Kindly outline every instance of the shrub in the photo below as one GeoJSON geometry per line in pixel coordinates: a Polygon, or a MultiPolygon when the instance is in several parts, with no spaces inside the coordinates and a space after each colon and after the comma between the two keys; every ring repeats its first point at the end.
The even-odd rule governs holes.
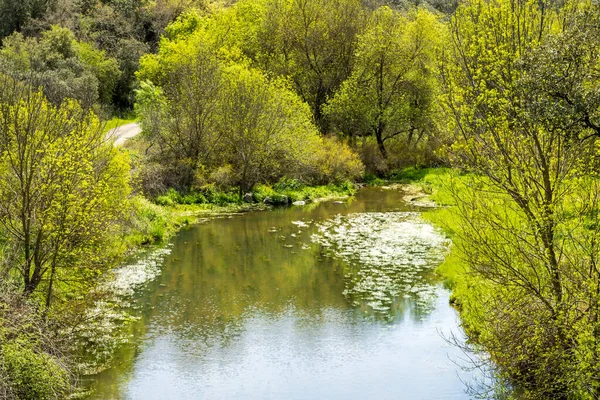
{"type": "Polygon", "coordinates": [[[176,204],[181,204],[182,202],[182,198],[181,196],[175,189],[171,188],[163,195],[157,197],[155,201],[157,204],[165,206],[172,206],[176,204]]]}
{"type": "Polygon", "coordinates": [[[389,169],[388,165],[385,160],[382,156],[380,152],[374,139],[372,138],[366,138],[358,148],[360,154],[360,158],[364,165],[367,172],[377,176],[381,176],[386,175],[389,169]]]}
{"type": "MultiPolygon", "coordinates": [[[[169,222],[168,224],[169,216],[163,209],[143,198],[138,197],[134,199],[132,203],[131,231],[132,233],[125,239],[138,244],[144,244],[162,240],[165,236],[168,230],[169,222]]],[[[155,201],[159,204],[166,203],[161,205],[171,205],[175,204],[169,195],[161,196],[161,202],[155,201]]]]}
{"type": "Polygon", "coordinates": [[[217,189],[215,184],[210,184],[202,187],[203,195],[206,200],[206,202],[220,206],[230,204],[238,204],[242,201],[238,192],[225,192],[217,189]]]}
{"type": "Polygon", "coordinates": [[[290,190],[295,190],[300,189],[304,186],[298,179],[290,178],[286,176],[283,176],[273,187],[273,189],[277,191],[290,190]]]}
{"type": "Polygon", "coordinates": [[[34,348],[31,342],[25,339],[20,339],[1,345],[1,356],[3,360],[3,373],[16,398],[27,400],[61,399],[65,397],[69,388],[69,376],[67,372],[58,362],[55,358],[34,348]]]}
{"type": "Polygon", "coordinates": [[[49,325],[44,323],[35,305],[24,298],[18,286],[12,285],[4,275],[0,280],[0,398],[8,400],[17,399],[62,399],[67,398],[71,389],[71,376],[68,366],[69,359],[60,356],[65,353],[65,349],[57,346],[66,344],[55,331],[48,329],[49,325]]]}
{"type": "Polygon", "coordinates": [[[235,179],[233,168],[230,164],[226,164],[217,168],[214,172],[211,173],[209,177],[210,181],[215,183],[216,186],[223,190],[230,189],[232,186],[235,179]]]}
{"type": "Polygon", "coordinates": [[[340,183],[347,180],[355,180],[363,175],[365,171],[365,167],[355,152],[346,144],[338,141],[334,138],[324,138],[322,142],[322,146],[317,158],[316,163],[318,169],[317,180],[320,183],[340,183]]]}

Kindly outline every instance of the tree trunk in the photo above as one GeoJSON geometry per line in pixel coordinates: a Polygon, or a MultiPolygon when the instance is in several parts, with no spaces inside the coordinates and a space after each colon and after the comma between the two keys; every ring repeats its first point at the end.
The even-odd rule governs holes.
{"type": "Polygon", "coordinates": [[[387,160],[388,157],[387,150],[385,149],[383,137],[383,130],[384,128],[382,123],[380,122],[375,134],[379,151],[384,159],[387,160]]]}
{"type": "Polygon", "coordinates": [[[384,113],[384,102],[383,98],[384,84],[383,73],[385,60],[383,54],[379,63],[378,74],[378,120],[376,132],[376,138],[379,150],[384,160],[387,160],[387,151],[384,145],[383,134],[385,126],[383,121],[382,121],[384,113]]]}
{"type": "Polygon", "coordinates": [[[53,262],[52,261],[51,273],[48,286],[46,297],[45,309],[43,315],[45,321],[51,304],[52,291],[53,287],[53,283],[55,275],[56,269],[56,254],[55,254],[53,262]]]}

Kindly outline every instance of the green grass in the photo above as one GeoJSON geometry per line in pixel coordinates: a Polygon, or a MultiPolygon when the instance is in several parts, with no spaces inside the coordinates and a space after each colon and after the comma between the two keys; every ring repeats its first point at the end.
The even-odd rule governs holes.
{"type": "Polygon", "coordinates": [[[310,202],[318,200],[346,197],[353,195],[356,190],[354,185],[350,182],[344,182],[340,184],[335,184],[316,186],[306,186],[293,179],[284,178],[276,184],[271,186],[267,185],[260,185],[256,186],[253,192],[254,199],[261,203],[267,197],[271,198],[274,204],[285,204],[300,201],[310,202]]]}
{"type": "Polygon", "coordinates": [[[113,118],[105,122],[105,124],[103,128],[104,129],[104,133],[106,133],[110,130],[126,124],[131,123],[136,121],[136,119],[134,115],[125,115],[124,118],[117,117],[113,117],[113,118]]]}
{"type": "MultiPolygon", "coordinates": [[[[286,205],[298,201],[310,202],[320,200],[352,196],[356,190],[355,185],[350,182],[317,186],[307,186],[294,179],[284,178],[274,185],[263,184],[255,186],[252,192],[254,203],[262,204],[268,196],[270,205],[286,205]]],[[[183,205],[196,206],[204,206],[203,209],[208,209],[212,206],[222,207],[233,206],[240,207],[244,205],[237,190],[225,191],[219,190],[213,185],[208,185],[199,190],[182,193],[170,188],[166,193],[155,198],[154,202],[159,206],[172,207],[183,205]]]]}
{"type": "MultiPolygon", "coordinates": [[[[409,184],[417,186],[424,192],[436,203],[437,207],[422,213],[423,218],[439,228],[451,239],[460,228],[460,222],[455,210],[455,203],[451,192],[456,190],[460,191],[468,185],[469,177],[460,171],[447,168],[426,168],[420,169],[408,168],[397,172],[392,175],[395,182],[409,184]]],[[[451,246],[451,251],[444,261],[437,269],[437,273],[444,278],[447,286],[453,290],[451,301],[456,304],[460,304],[464,285],[456,285],[460,282],[465,282],[465,265],[456,246],[451,246]]]]}
{"type": "Polygon", "coordinates": [[[461,195],[472,190],[471,186],[477,183],[477,189],[484,192],[488,189],[483,180],[457,170],[442,168],[429,169],[424,172],[403,174],[414,179],[408,183],[421,186],[423,190],[430,194],[430,198],[435,201],[438,207],[422,213],[422,217],[443,231],[452,241],[448,255],[436,271],[444,280],[445,286],[452,290],[450,301],[460,312],[463,327],[472,339],[477,338],[480,332],[479,318],[481,314],[481,297],[488,289],[485,283],[470,273],[469,268],[461,249],[463,244],[457,234],[464,229],[453,198],[453,194],[461,195]]]}
{"type": "Polygon", "coordinates": [[[123,241],[127,249],[131,251],[145,245],[163,242],[183,227],[197,222],[201,219],[217,214],[243,211],[249,207],[239,204],[228,204],[220,206],[215,204],[178,204],[172,203],[160,205],[140,196],[132,199],[132,217],[123,241]]]}

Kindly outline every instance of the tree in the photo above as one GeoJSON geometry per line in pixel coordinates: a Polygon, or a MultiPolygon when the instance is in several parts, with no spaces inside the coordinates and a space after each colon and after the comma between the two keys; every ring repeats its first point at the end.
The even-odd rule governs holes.
{"type": "Polygon", "coordinates": [[[99,268],[102,255],[118,225],[129,190],[127,162],[110,145],[103,142],[103,134],[96,116],[82,109],[75,101],[65,101],[59,106],[52,106],[41,93],[2,74],[0,82],[0,168],[3,178],[0,182],[0,223],[14,252],[14,265],[3,266],[16,270],[22,279],[24,293],[31,294],[44,282],[46,291],[46,308],[50,305],[54,285],[57,280],[99,268]]]}
{"type": "Polygon", "coordinates": [[[299,172],[313,166],[320,143],[320,139],[311,119],[309,110],[299,98],[281,83],[269,83],[261,72],[239,66],[231,66],[226,72],[218,132],[222,135],[225,152],[224,156],[234,168],[235,178],[241,194],[252,189],[254,185],[260,182],[273,182],[285,175],[294,176],[299,172]]]}
{"type": "Polygon", "coordinates": [[[296,91],[310,106],[315,120],[322,132],[328,131],[328,123],[324,117],[322,109],[327,100],[339,87],[352,71],[357,38],[364,24],[364,12],[359,0],[274,0],[267,3],[265,18],[258,33],[259,53],[257,59],[259,67],[282,76],[291,77],[296,91]]]}
{"type": "Polygon", "coordinates": [[[467,186],[455,187],[453,191],[461,226],[454,240],[466,264],[475,297],[484,300],[463,302],[463,316],[470,330],[495,363],[502,379],[507,381],[526,398],[597,398],[600,388],[594,378],[599,374],[600,332],[598,328],[600,276],[597,266],[600,238],[599,212],[600,186],[593,169],[597,145],[595,128],[599,101],[595,95],[597,63],[596,45],[582,39],[597,36],[599,7],[583,2],[567,2],[561,9],[550,3],[525,0],[488,2],[473,0],[460,6],[451,24],[452,41],[442,70],[445,83],[445,103],[454,136],[454,143],[449,154],[454,163],[474,173],[467,186]]]}
{"type": "Polygon", "coordinates": [[[387,7],[381,7],[372,14],[365,32],[359,36],[354,70],[327,106],[326,113],[340,132],[348,137],[365,136],[375,136],[380,154],[385,158],[389,155],[384,143],[390,140],[403,138],[409,148],[434,129],[435,103],[438,87],[436,68],[436,53],[440,46],[444,28],[434,15],[422,9],[414,10],[406,16],[387,7]]]}
{"type": "Polygon", "coordinates": [[[27,0],[23,1],[15,0],[0,0],[0,41],[14,32],[20,32],[27,23],[32,19],[39,18],[44,15],[48,8],[51,6],[52,2],[47,0],[27,0]]]}
{"type": "Polygon", "coordinates": [[[137,75],[142,87],[137,93],[137,108],[141,115],[144,130],[151,143],[148,155],[147,173],[143,173],[146,189],[153,193],[170,186],[186,191],[219,180],[235,186],[243,193],[259,182],[272,183],[284,175],[322,182],[334,176],[336,181],[344,177],[353,177],[362,172],[362,166],[353,152],[333,141],[325,143],[316,135],[311,116],[301,98],[293,92],[294,85],[288,80],[256,69],[257,62],[249,58],[258,55],[251,50],[260,48],[255,40],[264,10],[259,3],[244,1],[209,18],[200,18],[197,13],[187,14],[166,29],[167,36],[161,43],[158,54],[143,56],[137,75]],[[332,163],[319,162],[330,155],[334,158],[332,163]],[[324,174],[325,169],[329,169],[332,174],[324,174]]]}
{"type": "Polygon", "coordinates": [[[213,50],[197,48],[197,53],[190,62],[175,66],[164,85],[165,89],[158,88],[149,81],[143,81],[141,89],[137,91],[136,109],[142,118],[142,125],[149,140],[158,146],[158,152],[153,156],[162,164],[166,164],[172,172],[166,183],[181,190],[193,187],[197,170],[203,166],[210,167],[215,157],[215,152],[220,138],[216,131],[216,120],[220,105],[222,83],[221,68],[213,50]]]}
{"type": "MultiPolygon", "coordinates": [[[[167,42],[162,44],[162,49],[179,47],[184,42],[196,41],[219,49],[220,57],[237,62],[251,62],[253,66],[275,76],[290,79],[297,94],[310,105],[315,120],[322,132],[327,132],[328,124],[323,115],[322,107],[349,75],[352,69],[357,36],[364,24],[364,12],[359,0],[243,0],[228,8],[220,9],[203,18],[193,12],[184,14],[165,30],[167,42]]],[[[146,57],[144,62],[148,63],[150,57],[146,57]]]]}
{"type": "Polygon", "coordinates": [[[26,38],[18,32],[5,39],[4,46],[0,51],[0,63],[4,68],[4,72],[9,74],[15,78],[29,81],[36,86],[42,86],[46,97],[56,105],[68,97],[79,100],[85,108],[92,107],[99,99],[105,105],[109,105],[118,79],[120,75],[119,67],[115,59],[106,56],[105,52],[96,49],[89,44],[77,41],[74,35],[69,29],[53,26],[50,30],[43,32],[40,39],[26,38]]]}

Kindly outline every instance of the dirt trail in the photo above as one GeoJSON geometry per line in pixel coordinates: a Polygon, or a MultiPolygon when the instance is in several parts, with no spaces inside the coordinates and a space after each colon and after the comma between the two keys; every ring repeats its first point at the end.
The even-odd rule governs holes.
{"type": "Polygon", "coordinates": [[[112,129],[107,132],[105,136],[106,140],[114,140],[114,145],[119,146],[123,145],[127,140],[134,137],[139,134],[142,130],[140,126],[136,123],[129,123],[112,129]]]}

